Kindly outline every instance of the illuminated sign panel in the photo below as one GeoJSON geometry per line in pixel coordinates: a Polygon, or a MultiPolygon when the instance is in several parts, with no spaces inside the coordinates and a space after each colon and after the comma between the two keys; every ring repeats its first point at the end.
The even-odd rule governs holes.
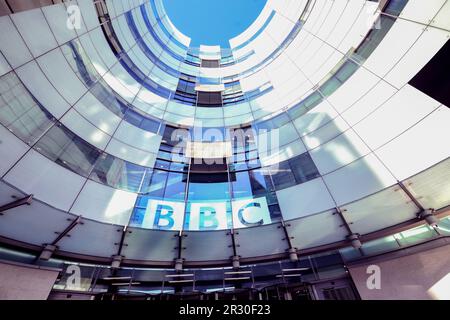
{"type": "Polygon", "coordinates": [[[185,210],[185,202],[166,201],[147,198],[148,202],[142,219],[137,223],[133,223],[134,226],[150,229],[155,229],[175,231],[180,229],[195,231],[218,230],[228,229],[232,226],[235,228],[241,228],[272,223],[266,199],[266,197],[254,199],[242,199],[231,202],[231,208],[227,210],[227,202],[189,202],[189,210],[185,210]]]}
{"type": "Polygon", "coordinates": [[[191,203],[190,206],[189,222],[188,229],[191,230],[219,230],[228,228],[228,219],[226,207],[226,202],[211,202],[209,203],[191,203]]]}
{"type": "Polygon", "coordinates": [[[173,202],[157,200],[149,200],[141,227],[152,229],[173,230],[181,230],[183,224],[184,206],[184,202],[173,202]]]}

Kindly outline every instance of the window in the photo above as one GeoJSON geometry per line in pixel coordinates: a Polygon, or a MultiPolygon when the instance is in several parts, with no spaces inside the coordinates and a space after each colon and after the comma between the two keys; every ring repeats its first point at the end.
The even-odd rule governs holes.
{"type": "Polygon", "coordinates": [[[335,92],[338,88],[354,74],[358,68],[358,65],[352,61],[348,59],[343,64],[336,72],[336,73],[329,78],[324,84],[320,86],[319,91],[325,96],[329,96],[335,92]]]}
{"type": "MultiPolygon", "coordinates": [[[[185,146],[187,141],[191,139],[191,133],[189,129],[186,129],[178,128],[170,126],[166,126],[164,130],[163,137],[163,142],[162,146],[169,152],[173,152],[173,148],[171,147],[178,147],[185,146]]],[[[179,150],[174,150],[177,151],[179,150]]]]}
{"type": "Polygon", "coordinates": [[[214,200],[221,201],[230,199],[230,193],[228,181],[228,173],[211,173],[207,174],[201,173],[191,173],[190,177],[189,192],[189,200],[194,201],[205,201],[205,202],[214,200]]]}
{"type": "Polygon", "coordinates": [[[85,84],[89,89],[93,86],[100,77],[98,73],[95,68],[90,61],[79,40],[72,40],[67,43],[67,45],[61,47],[63,53],[67,59],[68,62],[71,66],[74,71],[85,84]]]}
{"type": "Polygon", "coordinates": [[[381,27],[379,28],[372,28],[363,41],[355,51],[356,57],[358,60],[365,61],[378,46],[384,38],[395,22],[395,18],[387,16],[382,15],[376,23],[380,23],[381,27]]]}
{"type": "Polygon", "coordinates": [[[291,186],[296,185],[296,181],[293,173],[288,162],[286,161],[270,167],[270,171],[276,190],[279,190],[287,188],[291,186]]]}
{"type": "Polygon", "coordinates": [[[287,124],[290,120],[286,113],[280,113],[280,114],[271,119],[258,123],[256,125],[258,129],[263,130],[281,129],[281,127],[287,124]]]}
{"type": "Polygon", "coordinates": [[[117,116],[122,117],[126,112],[129,108],[123,100],[122,102],[122,98],[114,93],[103,80],[99,80],[91,89],[91,93],[106,107],[117,116]]]}
{"type": "Polygon", "coordinates": [[[125,161],[106,154],[103,154],[98,160],[90,177],[93,180],[112,187],[133,192],[138,192],[145,173],[145,168],[125,161]]]}
{"type": "Polygon", "coordinates": [[[320,176],[320,175],[315,165],[308,152],[298,156],[294,158],[289,160],[289,163],[297,183],[300,184],[316,178],[320,176]]]}
{"type": "Polygon", "coordinates": [[[282,217],[282,215],[281,210],[278,204],[273,204],[275,205],[269,205],[269,210],[272,222],[276,221],[280,221],[282,217]]]}
{"type": "Polygon", "coordinates": [[[148,132],[157,133],[159,128],[160,124],[158,121],[151,119],[147,118],[135,111],[130,109],[129,108],[124,117],[124,120],[129,123],[148,132]]]}
{"type": "Polygon", "coordinates": [[[184,201],[185,197],[187,178],[187,174],[185,173],[170,172],[168,175],[167,181],[164,194],[164,198],[169,199],[180,200],[184,201]]]}
{"type": "Polygon", "coordinates": [[[60,124],[50,129],[36,144],[34,148],[45,156],[63,166],[83,176],[88,177],[96,161],[100,157],[100,152],[95,148],[80,138],[60,124]]]}
{"type": "Polygon", "coordinates": [[[269,193],[270,192],[275,190],[270,176],[267,170],[262,169],[259,169],[255,170],[249,171],[250,182],[253,193],[253,194],[258,195],[265,195],[269,193]]]}
{"type": "Polygon", "coordinates": [[[408,1],[409,0],[390,0],[384,10],[385,13],[397,16],[399,16],[400,13],[406,5],[408,1]]]}
{"type": "Polygon", "coordinates": [[[14,73],[9,73],[0,78],[0,123],[2,124],[23,141],[28,144],[32,144],[53,124],[51,115],[39,104],[22,84],[18,78],[14,73]]]}
{"type": "Polygon", "coordinates": [[[297,184],[303,183],[316,178],[320,176],[320,175],[313,161],[308,153],[303,154],[288,160],[272,166],[269,168],[272,179],[276,190],[284,189],[297,184]]]}
{"type": "Polygon", "coordinates": [[[195,82],[188,81],[181,79],[180,79],[178,84],[177,91],[178,92],[182,93],[196,96],[195,86],[195,82]]]}
{"type": "Polygon", "coordinates": [[[154,170],[151,176],[151,178],[146,178],[146,179],[141,189],[141,192],[146,194],[149,196],[159,198],[163,198],[167,179],[169,173],[166,171],[158,170],[154,170]]]}
{"type": "Polygon", "coordinates": [[[296,119],[305,114],[323,101],[323,98],[319,92],[314,92],[306,98],[297,104],[292,107],[288,110],[288,113],[291,118],[292,119],[296,119]]]}
{"type": "Polygon", "coordinates": [[[348,59],[339,69],[335,74],[334,77],[340,81],[342,83],[349,79],[355,72],[358,68],[358,65],[354,62],[353,61],[348,59]]]}
{"type": "Polygon", "coordinates": [[[231,181],[233,194],[233,198],[235,199],[252,197],[253,195],[252,189],[251,186],[250,176],[248,171],[244,171],[242,172],[237,172],[232,175],[232,177],[233,177],[231,181]]]}
{"type": "Polygon", "coordinates": [[[197,101],[198,106],[215,107],[221,107],[222,105],[222,93],[220,92],[208,92],[198,91],[198,103],[197,101]]]}
{"type": "Polygon", "coordinates": [[[245,95],[248,100],[252,100],[267,93],[268,93],[274,89],[274,88],[270,82],[267,82],[260,87],[250,91],[246,92],[245,95]]]}
{"type": "Polygon", "coordinates": [[[201,61],[201,67],[208,68],[219,68],[220,64],[219,60],[215,60],[203,59],[201,61]]]}

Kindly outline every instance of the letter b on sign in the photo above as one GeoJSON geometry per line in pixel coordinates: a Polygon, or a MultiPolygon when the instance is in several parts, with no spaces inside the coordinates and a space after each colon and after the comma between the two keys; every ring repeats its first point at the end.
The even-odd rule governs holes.
{"type": "Polygon", "coordinates": [[[156,211],[154,223],[154,228],[156,229],[160,229],[169,230],[173,228],[174,224],[173,213],[174,215],[174,210],[171,206],[165,205],[161,205],[161,204],[157,206],[156,211]],[[163,225],[161,224],[161,220],[163,220],[167,222],[163,225]]]}
{"type": "Polygon", "coordinates": [[[216,218],[217,213],[215,209],[211,207],[208,207],[204,206],[206,207],[201,207],[200,212],[200,218],[199,229],[202,230],[216,230],[219,224],[217,217],[216,218]]]}

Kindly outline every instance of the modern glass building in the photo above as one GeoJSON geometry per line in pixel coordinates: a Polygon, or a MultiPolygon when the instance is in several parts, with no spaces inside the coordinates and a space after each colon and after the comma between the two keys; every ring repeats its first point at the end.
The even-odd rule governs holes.
{"type": "Polygon", "coordinates": [[[208,299],[281,300],[416,298],[450,299],[450,207],[450,85],[449,74],[450,0],[391,0],[268,0],[259,17],[241,34],[229,41],[230,46],[190,46],[191,40],[173,25],[161,0],[107,0],[29,1],[0,0],[0,288],[0,298],[208,299]],[[366,285],[373,264],[380,267],[382,289],[366,285]]]}

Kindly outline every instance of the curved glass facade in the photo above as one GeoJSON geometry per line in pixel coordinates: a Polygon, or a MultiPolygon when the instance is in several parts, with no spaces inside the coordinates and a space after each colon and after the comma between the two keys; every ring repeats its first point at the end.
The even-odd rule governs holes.
{"type": "Polygon", "coordinates": [[[270,0],[254,23],[230,42],[230,49],[217,46],[190,47],[190,40],[172,25],[161,0],[99,1],[77,0],[0,16],[0,106],[0,206],[33,194],[31,207],[18,206],[0,217],[0,238],[5,242],[38,251],[47,245],[57,246],[56,255],[109,263],[117,255],[128,265],[172,266],[180,259],[188,266],[230,265],[237,258],[250,263],[289,258],[290,254],[312,253],[349,246],[355,238],[363,243],[388,236],[425,218],[424,211],[444,219],[450,204],[449,150],[443,137],[449,136],[449,106],[439,97],[426,94],[416,80],[449,44],[448,1],[435,1],[429,8],[420,0],[362,1],[312,0],[287,2],[285,6],[270,0]],[[71,238],[53,236],[70,228],[71,238]]]}

